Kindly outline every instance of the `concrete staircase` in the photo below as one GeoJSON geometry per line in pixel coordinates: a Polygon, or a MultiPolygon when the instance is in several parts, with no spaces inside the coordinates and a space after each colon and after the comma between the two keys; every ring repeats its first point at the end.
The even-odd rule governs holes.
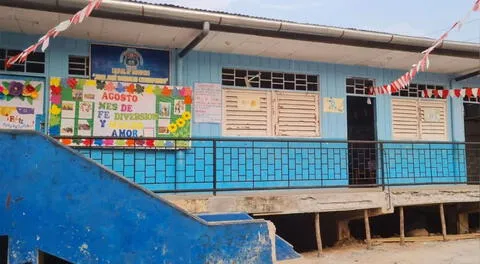
{"type": "Polygon", "coordinates": [[[74,263],[130,263],[134,264],[167,263],[271,263],[276,262],[273,247],[275,243],[273,225],[263,220],[237,219],[231,221],[209,222],[188,213],[118,175],[44,135],[34,132],[0,131],[0,152],[2,159],[0,166],[0,236],[8,236],[8,260],[10,264],[37,263],[38,252],[42,251],[74,263]]]}

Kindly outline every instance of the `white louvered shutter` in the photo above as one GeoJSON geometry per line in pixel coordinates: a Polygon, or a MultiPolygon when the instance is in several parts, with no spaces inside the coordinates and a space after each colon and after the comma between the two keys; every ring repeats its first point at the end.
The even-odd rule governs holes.
{"type": "Polygon", "coordinates": [[[433,141],[442,141],[448,139],[447,126],[447,120],[446,116],[447,110],[447,104],[446,100],[419,100],[420,118],[420,139],[424,140],[433,141]]]}
{"type": "Polygon", "coordinates": [[[237,89],[223,89],[223,118],[222,123],[223,131],[223,135],[228,136],[270,136],[271,134],[271,96],[270,92],[257,91],[237,89]],[[255,105],[249,108],[245,101],[259,102],[259,106],[255,105]]]}
{"type": "Polygon", "coordinates": [[[319,119],[319,94],[305,94],[293,92],[279,92],[275,91],[273,95],[273,108],[275,124],[274,133],[277,136],[316,137],[320,136],[319,119]]]}
{"type": "Polygon", "coordinates": [[[418,140],[420,136],[419,120],[418,105],[418,100],[408,99],[392,98],[392,122],[393,140],[418,140]]]}

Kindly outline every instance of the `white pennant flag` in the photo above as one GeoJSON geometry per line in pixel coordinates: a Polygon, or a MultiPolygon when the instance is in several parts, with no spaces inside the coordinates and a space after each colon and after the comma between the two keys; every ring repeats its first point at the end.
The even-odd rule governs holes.
{"type": "Polygon", "coordinates": [[[473,97],[477,97],[478,95],[478,89],[480,88],[472,88],[473,97]]]}
{"type": "Polygon", "coordinates": [[[61,32],[64,31],[69,28],[71,24],[70,20],[65,20],[55,27],[55,31],[57,32],[61,32]]]}
{"type": "Polygon", "coordinates": [[[49,42],[50,38],[48,37],[46,37],[43,42],[42,45],[41,49],[43,53],[44,51],[45,53],[45,51],[48,47],[49,46],[49,42]]]}
{"type": "Polygon", "coordinates": [[[456,98],[455,91],[454,89],[450,90],[449,89],[449,94],[452,98],[456,98]]]}
{"type": "Polygon", "coordinates": [[[463,98],[466,96],[466,89],[460,89],[460,97],[463,98]]]}

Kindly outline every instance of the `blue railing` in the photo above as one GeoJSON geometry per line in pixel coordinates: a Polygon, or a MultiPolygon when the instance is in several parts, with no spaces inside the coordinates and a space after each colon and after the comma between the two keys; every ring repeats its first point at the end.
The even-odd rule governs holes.
{"type": "Polygon", "coordinates": [[[207,192],[276,189],[313,188],[323,188],[356,186],[422,185],[429,184],[480,184],[480,143],[424,142],[333,141],[309,139],[286,140],[280,139],[241,139],[229,138],[207,139],[201,138],[179,139],[169,139],[169,145],[155,143],[167,139],[149,138],[136,139],[112,138],[76,138],[75,142],[89,142],[80,146],[71,146],[86,156],[119,173],[134,182],[156,192],[207,192]],[[129,140],[132,144],[128,145],[103,147],[95,143],[111,139],[118,140],[129,140]]]}

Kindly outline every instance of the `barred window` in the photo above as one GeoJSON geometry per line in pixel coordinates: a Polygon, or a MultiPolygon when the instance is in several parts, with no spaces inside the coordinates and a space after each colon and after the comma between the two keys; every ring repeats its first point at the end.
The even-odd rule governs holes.
{"type": "MultiPolygon", "coordinates": [[[[424,93],[425,89],[432,90],[444,90],[443,86],[436,85],[418,84],[410,84],[408,88],[403,89],[398,92],[394,93],[392,93],[392,96],[402,97],[419,98],[424,98],[424,93]]],[[[433,95],[429,98],[435,99],[439,99],[439,98],[432,94],[433,95]]]]}
{"type": "Polygon", "coordinates": [[[0,71],[18,72],[29,73],[45,73],[45,53],[41,52],[35,52],[29,55],[24,63],[18,63],[14,64],[7,69],[5,69],[5,63],[8,59],[17,55],[23,51],[20,50],[0,49],[0,71]]]}
{"type": "Polygon", "coordinates": [[[357,78],[353,77],[351,78],[347,78],[346,81],[346,94],[365,95],[370,95],[370,88],[374,86],[374,80],[363,78],[357,78]]]}
{"type": "Polygon", "coordinates": [[[261,88],[268,89],[288,90],[305,91],[319,91],[319,79],[317,75],[309,75],[301,73],[292,73],[276,72],[252,70],[241,69],[223,68],[222,71],[222,84],[225,86],[261,88]]]}
{"type": "Polygon", "coordinates": [[[68,69],[69,75],[83,76],[88,77],[90,74],[89,56],[75,56],[71,55],[69,56],[68,69]]]}

